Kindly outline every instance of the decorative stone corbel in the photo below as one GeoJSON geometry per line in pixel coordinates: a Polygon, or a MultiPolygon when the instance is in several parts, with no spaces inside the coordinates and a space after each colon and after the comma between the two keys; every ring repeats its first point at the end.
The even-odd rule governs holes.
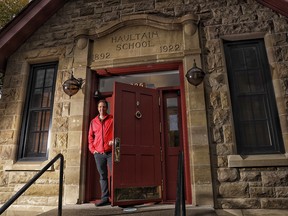
{"type": "Polygon", "coordinates": [[[191,36],[195,34],[197,30],[199,21],[199,17],[192,14],[188,14],[186,15],[181,18],[184,32],[186,35],[191,36]]]}
{"type": "Polygon", "coordinates": [[[89,30],[84,29],[80,31],[79,31],[75,39],[77,41],[76,44],[77,48],[81,50],[83,50],[88,44],[88,38],[89,30]]]}

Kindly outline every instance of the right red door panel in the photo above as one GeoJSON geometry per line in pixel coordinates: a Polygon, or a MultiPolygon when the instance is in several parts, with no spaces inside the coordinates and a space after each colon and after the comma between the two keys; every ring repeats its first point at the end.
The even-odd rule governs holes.
{"type": "Polygon", "coordinates": [[[165,164],[164,168],[165,172],[164,183],[164,198],[163,198],[165,202],[175,202],[176,198],[176,194],[178,161],[179,152],[183,151],[182,125],[181,118],[181,111],[180,94],[179,90],[170,90],[162,92],[163,104],[163,109],[164,141],[165,164]]]}

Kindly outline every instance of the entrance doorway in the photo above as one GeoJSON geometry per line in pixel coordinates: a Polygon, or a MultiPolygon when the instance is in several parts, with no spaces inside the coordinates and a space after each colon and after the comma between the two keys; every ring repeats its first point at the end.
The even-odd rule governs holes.
{"type": "MultiPolygon", "coordinates": [[[[157,93],[157,100],[153,99],[151,104],[145,102],[146,106],[145,111],[155,103],[158,107],[159,116],[156,124],[159,135],[159,143],[152,152],[140,154],[122,156],[122,159],[126,161],[126,166],[137,165],[133,161],[141,161],[145,163],[138,163],[142,168],[137,169],[128,179],[125,179],[125,182],[116,183],[120,177],[112,182],[111,187],[113,183],[123,185],[119,188],[127,188],[122,190],[117,190],[117,195],[113,192],[114,199],[117,200],[116,196],[120,197],[122,192],[127,194],[127,191],[134,191],[131,188],[143,194],[149,195],[151,199],[140,199],[140,202],[148,202],[148,201],[170,203],[174,203],[176,199],[177,174],[178,156],[179,152],[184,150],[184,140],[182,108],[183,98],[181,101],[181,91],[179,77],[179,70],[173,70],[172,72],[163,71],[162,77],[153,76],[156,72],[151,75],[148,72],[144,74],[145,79],[153,80],[153,84],[141,81],[141,74],[135,74],[137,82],[130,78],[134,76],[128,76],[130,80],[127,83],[140,86],[144,89],[152,90],[157,93]],[[162,83],[164,73],[169,86],[157,86],[157,77],[162,83]],[[140,183],[132,180],[144,175],[148,178],[140,183]],[[153,179],[148,169],[143,169],[144,166],[153,166],[153,179]],[[167,78],[168,73],[172,74],[171,79],[167,78]],[[154,162],[151,164],[152,159],[154,162]]],[[[89,154],[87,170],[87,178],[86,184],[89,188],[89,190],[86,189],[86,201],[92,201],[100,198],[99,193],[100,190],[98,180],[98,174],[94,164],[95,164],[93,156],[89,154]],[[91,177],[94,179],[87,179],[91,177]]],[[[115,94],[111,88],[106,88],[117,80],[125,80],[125,76],[115,77],[111,76],[109,81],[109,77],[104,77],[105,82],[100,80],[99,88],[102,93],[105,88],[106,92],[101,95],[108,100],[111,113],[117,111],[119,106],[111,96],[115,94]]],[[[130,201],[118,202],[113,203],[116,205],[135,204],[139,202],[130,199],[130,201]]],[[[138,119],[144,114],[140,110],[140,114],[137,118],[137,112],[133,111],[133,121],[138,119]]],[[[144,125],[147,130],[142,132],[145,133],[151,128],[151,123],[149,119],[144,125]]],[[[130,170],[121,167],[116,170],[122,175],[130,170]]],[[[128,151],[132,151],[130,147],[125,145],[120,137],[122,147],[128,151]]],[[[136,134],[134,129],[140,126],[136,124],[131,126],[136,134]]],[[[132,103],[137,106],[137,101],[131,99],[132,103]]],[[[127,102],[130,99],[125,98],[120,100],[127,102]]],[[[126,132],[130,133],[132,129],[128,127],[126,132]]],[[[188,187],[186,194],[192,193],[188,187]]],[[[123,126],[123,118],[120,123],[119,127],[123,126]]],[[[129,108],[127,105],[124,111],[128,112],[129,108]]],[[[186,165],[188,165],[189,158],[186,158],[186,165]]],[[[186,186],[190,183],[186,180],[186,186]]],[[[128,98],[132,95],[129,93],[128,98]]],[[[114,153],[114,161],[115,159],[115,151],[114,153]]],[[[117,162],[113,162],[118,166],[117,162]]],[[[97,103],[97,98],[94,103],[97,103]]],[[[126,118],[125,123],[128,123],[126,118]]],[[[140,137],[139,134],[135,137],[140,137]]],[[[143,138],[149,138],[147,136],[143,138]]]]}

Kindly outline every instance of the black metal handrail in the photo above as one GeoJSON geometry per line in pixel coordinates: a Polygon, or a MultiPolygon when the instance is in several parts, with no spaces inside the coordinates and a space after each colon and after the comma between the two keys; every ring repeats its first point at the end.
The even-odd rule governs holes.
{"type": "Polygon", "coordinates": [[[183,151],[181,152],[179,152],[178,160],[178,164],[177,183],[177,190],[175,208],[175,216],[186,216],[185,196],[185,181],[184,162],[184,156],[183,151]],[[180,210],[181,205],[182,206],[181,211],[180,210]]]}
{"type": "Polygon", "coordinates": [[[59,189],[58,212],[58,216],[61,216],[62,214],[62,204],[63,184],[63,174],[64,160],[64,156],[60,153],[56,156],[44,167],[29,181],[13,196],[0,208],[0,215],[11,205],[12,205],[14,201],[22,195],[32,184],[48,170],[60,157],[60,164],[59,183],[59,189]]]}

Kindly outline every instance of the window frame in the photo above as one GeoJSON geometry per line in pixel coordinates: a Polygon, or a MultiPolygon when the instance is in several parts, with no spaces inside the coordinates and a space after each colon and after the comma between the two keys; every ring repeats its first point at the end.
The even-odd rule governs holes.
{"type": "MultiPolygon", "coordinates": [[[[49,62],[51,63],[34,64],[30,66],[30,72],[28,80],[27,91],[26,95],[25,100],[23,115],[21,126],[21,130],[19,147],[18,156],[18,161],[43,161],[48,159],[49,149],[49,139],[51,130],[54,100],[55,91],[58,67],[58,62],[49,62]],[[29,131],[29,127],[33,122],[31,123],[28,118],[29,117],[29,113],[33,111],[37,111],[42,113],[46,111],[50,112],[48,118],[49,118],[47,134],[47,138],[45,143],[39,144],[41,140],[38,140],[38,146],[44,146],[46,149],[43,156],[38,152],[38,157],[37,153],[33,156],[25,156],[25,150],[27,146],[27,139],[29,131]],[[51,88],[48,93],[50,96],[50,104],[48,108],[44,107],[33,109],[31,104],[32,100],[33,93],[36,88],[35,86],[36,80],[36,73],[41,70],[45,70],[45,77],[48,69],[53,69],[53,75],[51,88]]],[[[43,85],[41,89],[43,93],[47,86],[43,85]]],[[[41,103],[43,102],[43,98],[45,98],[42,93],[41,98],[41,103]]],[[[39,130],[40,135],[44,130],[39,130]]],[[[43,79],[44,82],[47,79],[43,79]]]]}
{"type": "Polygon", "coordinates": [[[226,61],[227,73],[229,84],[230,96],[231,94],[232,111],[234,123],[235,137],[236,141],[237,153],[240,155],[245,155],[249,156],[254,155],[277,154],[281,154],[285,153],[284,144],[281,129],[278,110],[277,108],[276,101],[269,64],[264,42],[264,39],[256,39],[231,41],[225,40],[223,41],[224,53],[226,61]],[[275,150],[273,151],[263,150],[259,151],[256,147],[250,149],[248,152],[240,148],[245,145],[241,144],[239,136],[241,136],[239,130],[239,124],[237,109],[239,108],[236,108],[238,103],[235,97],[235,92],[232,85],[236,83],[232,80],[234,79],[235,75],[231,74],[233,70],[231,68],[230,53],[229,46],[238,45],[236,46],[242,45],[247,46],[248,44],[252,45],[253,43],[257,49],[257,57],[260,58],[261,71],[265,80],[262,84],[265,84],[266,92],[269,101],[268,104],[269,114],[270,120],[269,127],[273,134],[272,144],[275,150]]]}

